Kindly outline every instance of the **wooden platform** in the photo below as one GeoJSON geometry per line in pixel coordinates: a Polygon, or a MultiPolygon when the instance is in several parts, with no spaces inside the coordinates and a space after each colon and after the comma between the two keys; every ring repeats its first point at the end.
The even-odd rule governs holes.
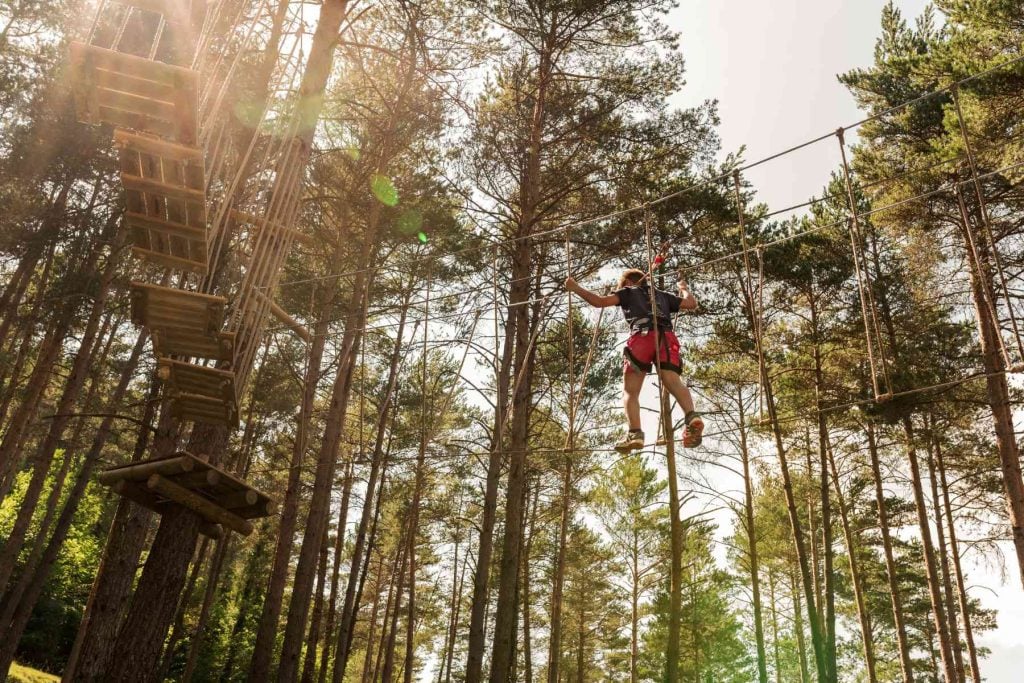
{"type": "Polygon", "coordinates": [[[118,129],[114,135],[114,142],[120,151],[121,177],[125,192],[126,210],[125,216],[136,256],[167,267],[203,274],[208,270],[208,231],[206,220],[205,169],[201,150],[118,129]]]}
{"type": "Polygon", "coordinates": [[[226,298],[133,281],[130,285],[132,322],[147,328],[151,334],[156,356],[184,356],[225,361],[232,361],[235,333],[221,331],[224,323],[226,298]]]}
{"type": "Polygon", "coordinates": [[[154,459],[108,469],[98,474],[100,484],[112,487],[116,492],[161,515],[175,505],[188,508],[203,518],[205,523],[201,532],[218,538],[225,527],[244,535],[250,534],[253,527],[249,520],[275,514],[277,505],[272,498],[226,472],[188,453],[182,452],[166,458],[154,459]]]}
{"type": "Polygon", "coordinates": [[[91,124],[106,123],[190,145],[197,143],[198,90],[198,73],[189,69],[73,41],[70,46],[69,74],[79,120],[91,124]]]}
{"type": "Polygon", "coordinates": [[[234,429],[238,424],[238,415],[234,372],[165,358],[159,358],[158,363],[158,375],[165,383],[165,394],[170,400],[170,406],[173,416],[180,420],[224,425],[234,429]]]}

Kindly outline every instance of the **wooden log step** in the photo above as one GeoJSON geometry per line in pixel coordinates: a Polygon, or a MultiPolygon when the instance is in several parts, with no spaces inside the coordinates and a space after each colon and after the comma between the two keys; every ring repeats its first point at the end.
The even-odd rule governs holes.
{"type": "Polygon", "coordinates": [[[191,69],[75,41],[69,45],[73,63],[85,63],[87,67],[121,73],[170,86],[175,89],[196,84],[199,74],[191,69]]]}
{"type": "Polygon", "coordinates": [[[184,144],[196,143],[198,108],[198,73],[192,70],[74,41],[70,46],[70,76],[79,120],[92,124],[107,123],[173,139],[184,144]]]}
{"type": "Polygon", "coordinates": [[[171,138],[176,136],[176,125],[171,121],[149,117],[135,113],[97,105],[96,120],[83,120],[84,123],[100,124],[107,123],[117,127],[129,128],[171,138]]]}

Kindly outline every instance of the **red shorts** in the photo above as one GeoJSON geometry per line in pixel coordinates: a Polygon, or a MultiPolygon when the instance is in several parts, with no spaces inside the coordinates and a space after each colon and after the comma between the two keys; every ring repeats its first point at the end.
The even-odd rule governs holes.
{"type": "MultiPolygon", "coordinates": [[[[628,339],[624,353],[624,371],[632,370],[646,374],[651,372],[656,355],[655,333],[653,331],[646,333],[633,333],[628,339]]],[[[680,344],[673,331],[667,330],[660,333],[659,344],[661,369],[681,374],[680,355],[680,344]]]]}

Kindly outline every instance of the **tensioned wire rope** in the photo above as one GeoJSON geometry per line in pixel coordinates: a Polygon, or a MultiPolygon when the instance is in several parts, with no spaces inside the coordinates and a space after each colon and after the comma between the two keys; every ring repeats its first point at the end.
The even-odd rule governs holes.
{"type": "MultiPolygon", "coordinates": [[[[862,212],[856,213],[859,218],[868,218],[916,202],[922,201],[953,190],[957,187],[972,183],[973,179],[969,178],[951,183],[862,212]]],[[[763,250],[811,235],[840,227],[850,219],[851,213],[831,222],[818,225],[749,246],[750,250],[763,250]]],[[[712,258],[681,268],[686,273],[696,272],[709,266],[742,257],[745,251],[740,250],[712,258]]],[[[542,302],[559,296],[562,293],[558,290],[522,301],[502,304],[502,308],[510,308],[542,302]]],[[[490,289],[491,284],[444,295],[434,295],[431,299],[435,302],[449,298],[460,297],[474,293],[482,293],[490,289]]],[[[978,179],[987,179],[1023,167],[1024,160],[980,175],[978,179]]],[[[375,323],[359,328],[359,332],[397,327],[397,323],[375,323]]],[[[431,320],[439,320],[458,317],[463,313],[437,314],[431,320]]],[[[371,266],[358,272],[372,272],[380,270],[371,266]]],[[[288,328],[281,327],[267,330],[271,332],[282,331],[288,328]]],[[[752,218],[759,222],[764,220],[767,216],[756,216],[752,218]]],[[[338,317],[328,322],[341,322],[344,318],[338,317]]],[[[416,307],[420,302],[410,302],[410,307],[416,307]]],[[[551,277],[551,282],[559,282],[556,278],[551,277]]],[[[535,279],[535,276],[521,279],[535,279]]]]}
{"type": "MultiPolygon", "coordinates": [[[[472,252],[510,245],[523,240],[550,236],[648,209],[712,184],[730,179],[734,172],[742,173],[837,136],[840,132],[845,133],[939,95],[953,92],[962,86],[1000,70],[1024,62],[1023,55],[993,66],[911,99],[819,136],[757,160],[732,168],[714,176],[699,180],[679,189],[642,203],[633,205],[597,216],[569,222],[544,230],[524,235],[494,240],[424,257],[428,259],[437,260],[472,252]]],[[[339,274],[281,282],[282,287],[314,281],[334,279],[377,269],[376,267],[366,267],[339,274]]],[[[487,241],[487,235],[474,235],[487,241]]],[[[798,205],[789,210],[802,207],[798,205]]]]}
{"type": "MultiPolygon", "coordinates": [[[[837,135],[842,143],[842,133],[943,92],[955,92],[959,85],[971,81],[998,69],[1020,62],[1024,57],[1019,57],[963,79],[952,85],[920,96],[900,105],[895,106],[831,133],[793,147],[789,149],[741,167],[730,172],[734,174],[766,163],[837,135]]],[[[662,203],[705,184],[721,180],[728,175],[724,174],[633,207],[629,207],[606,215],[585,220],[520,237],[513,238],[480,246],[474,246],[429,257],[433,259],[440,259],[475,250],[490,247],[494,248],[524,239],[532,239],[565,230],[567,241],[572,228],[620,216],[641,209],[648,210],[652,206],[662,203]]],[[[759,260],[762,251],[767,247],[797,238],[801,236],[835,227],[855,216],[860,217],[873,215],[915,201],[921,200],[949,190],[947,185],[860,214],[854,211],[848,216],[832,224],[819,226],[779,238],[770,242],[757,245],[759,260]]],[[[890,399],[943,388],[950,388],[983,377],[1004,374],[1009,371],[1005,370],[994,373],[977,374],[951,381],[887,394],[890,399]]],[[[949,159],[933,163],[922,169],[916,169],[870,184],[874,186],[886,182],[894,182],[912,173],[928,171],[957,159],[949,159]]],[[[953,187],[957,189],[966,182],[972,182],[977,186],[978,180],[1018,168],[1024,163],[1010,165],[986,174],[973,173],[972,180],[953,183],[953,187]]],[[[716,258],[684,269],[689,272],[723,260],[749,254],[748,248],[745,244],[741,252],[716,258]]],[[[877,401],[877,398],[869,398],[818,410],[814,413],[825,413],[877,401]]],[[[777,212],[773,215],[806,207],[834,197],[823,197],[777,212]]],[[[507,307],[534,303],[552,298],[556,294],[551,294],[521,302],[507,304],[507,307]]],[[[380,329],[394,326],[386,324],[365,327],[364,329],[380,329]]],[[[783,422],[795,419],[801,419],[801,415],[778,419],[783,422]]],[[[709,437],[728,433],[731,429],[708,434],[709,437]]],[[[612,449],[588,449],[582,449],[593,453],[612,449]]],[[[380,271],[381,267],[369,267],[363,271],[380,271]]],[[[317,280],[337,278],[344,275],[336,275],[325,278],[312,278],[317,280]]],[[[464,292],[445,296],[465,296],[464,292]]],[[[299,280],[281,284],[297,284],[299,280]]],[[[762,220],[768,216],[760,216],[757,220],[762,220]]],[[[458,457],[465,457],[466,453],[460,453],[458,457]]],[[[466,316],[465,312],[454,315],[466,316]]],[[[479,453],[484,456],[491,451],[479,453]]],[[[537,448],[531,452],[541,452],[537,448]]],[[[536,340],[536,333],[531,343],[536,340]]]]}

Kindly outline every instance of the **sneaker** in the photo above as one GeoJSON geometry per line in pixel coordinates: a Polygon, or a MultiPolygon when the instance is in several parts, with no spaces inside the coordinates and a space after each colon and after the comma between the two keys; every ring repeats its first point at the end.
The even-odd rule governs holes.
{"type": "Polygon", "coordinates": [[[684,427],[683,438],[683,444],[685,448],[692,448],[700,446],[702,439],[702,433],[704,428],[704,424],[700,417],[695,417],[684,427]]]}
{"type": "Polygon", "coordinates": [[[615,446],[615,450],[621,453],[628,453],[632,451],[642,449],[644,445],[644,433],[640,430],[630,430],[624,440],[619,442],[615,446]]]}

